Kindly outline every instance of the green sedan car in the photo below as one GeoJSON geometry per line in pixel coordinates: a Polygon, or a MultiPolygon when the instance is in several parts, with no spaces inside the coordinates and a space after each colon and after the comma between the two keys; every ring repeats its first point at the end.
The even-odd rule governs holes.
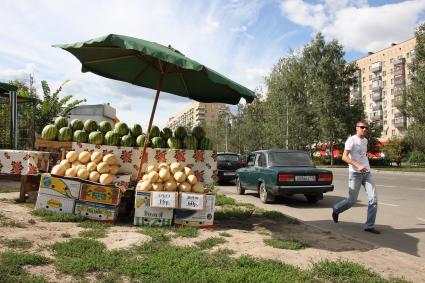
{"type": "Polygon", "coordinates": [[[297,194],[304,194],[309,203],[316,203],[319,199],[323,199],[323,193],[333,191],[334,187],[332,184],[333,179],[333,175],[331,171],[317,168],[316,169],[308,153],[304,151],[294,150],[260,150],[249,154],[246,167],[238,169],[236,173],[236,186],[238,194],[244,194],[246,190],[258,191],[262,203],[270,203],[274,201],[276,196],[289,196],[297,194]]]}

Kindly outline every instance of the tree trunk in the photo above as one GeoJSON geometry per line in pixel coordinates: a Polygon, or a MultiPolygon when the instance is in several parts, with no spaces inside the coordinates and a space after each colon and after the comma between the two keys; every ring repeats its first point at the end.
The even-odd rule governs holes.
{"type": "Polygon", "coordinates": [[[330,145],[330,163],[332,167],[334,164],[333,150],[333,146],[334,146],[332,142],[330,145]]]}

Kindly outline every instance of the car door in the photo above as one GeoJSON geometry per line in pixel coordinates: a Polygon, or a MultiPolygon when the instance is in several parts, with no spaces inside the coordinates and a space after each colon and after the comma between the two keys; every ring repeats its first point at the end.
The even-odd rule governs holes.
{"type": "Polygon", "coordinates": [[[264,180],[264,167],[266,167],[266,158],[264,153],[259,153],[256,157],[255,165],[255,169],[253,175],[253,181],[252,185],[253,189],[258,189],[258,185],[260,180],[264,180]]]}
{"type": "Polygon", "coordinates": [[[252,189],[252,185],[253,181],[252,179],[255,168],[256,155],[257,154],[253,153],[248,156],[247,162],[247,166],[238,170],[239,172],[240,180],[242,187],[249,189],[252,189]]]}

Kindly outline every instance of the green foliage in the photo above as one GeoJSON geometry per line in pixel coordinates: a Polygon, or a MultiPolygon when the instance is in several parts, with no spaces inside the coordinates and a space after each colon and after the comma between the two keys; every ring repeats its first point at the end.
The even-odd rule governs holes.
{"type": "Polygon", "coordinates": [[[1,240],[0,243],[1,244],[9,248],[14,249],[28,249],[32,247],[32,242],[28,240],[24,239],[4,239],[6,240],[1,240]]]}
{"type": "Polygon", "coordinates": [[[77,226],[79,227],[91,229],[106,229],[114,226],[112,225],[114,224],[104,222],[90,221],[86,221],[79,223],[77,226]]]}
{"type": "Polygon", "coordinates": [[[30,214],[41,217],[44,221],[51,222],[79,222],[86,221],[84,220],[86,219],[79,215],[69,214],[61,214],[50,211],[43,209],[37,209],[30,212],[32,213],[30,214]]]}
{"type": "Polygon", "coordinates": [[[94,239],[99,238],[104,238],[107,236],[107,232],[103,229],[88,229],[90,230],[81,231],[79,234],[80,237],[85,238],[90,238],[94,239]]]}
{"type": "Polygon", "coordinates": [[[397,164],[397,166],[400,166],[401,164],[402,159],[406,156],[407,152],[407,145],[404,139],[402,139],[398,137],[395,137],[388,139],[387,144],[383,147],[383,151],[385,155],[385,158],[397,164]]]}
{"type": "Polygon", "coordinates": [[[201,241],[195,242],[195,246],[196,244],[200,249],[204,250],[206,249],[210,249],[216,246],[227,242],[224,238],[220,237],[210,237],[206,239],[201,241]]]}
{"type": "Polygon", "coordinates": [[[425,124],[422,124],[416,123],[408,127],[408,129],[405,138],[406,141],[413,151],[414,150],[419,151],[425,153],[425,142],[424,144],[425,138],[425,124]]]}
{"type": "Polygon", "coordinates": [[[172,229],[175,234],[180,237],[191,238],[196,238],[199,234],[199,229],[191,227],[186,227],[182,226],[184,227],[173,227],[173,229],[172,229]]]}
{"type": "Polygon", "coordinates": [[[420,164],[424,164],[425,162],[425,155],[424,153],[420,151],[415,150],[411,152],[408,158],[408,163],[412,164],[416,164],[416,165],[420,164]]]}
{"type": "Polygon", "coordinates": [[[145,227],[140,230],[137,231],[140,233],[151,237],[153,241],[158,242],[166,242],[170,241],[170,237],[166,235],[167,231],[165,228],[149,227],[145,227]]]}
{"type": "Polygon", "coordinates": [[[292,239],[292,240],[272,239],[265,239],[264,242],[267,245],[271,246],[275,248],[283,249],[296,250],[303,249],[309,247],[309,245],[301,241],[292,239]]]}
{"type": "Polygon", "coordinates": [[[49,259],[43,256],[35,255],[27,253],[5,252],[0,254],[0,274],[1,282],[40,282],[49,282],[43,277],[30,275],[24,271],[23,267],[29,265],[36,266],[48,264],[50,261],[49,259]]]}
{"type": "Polygon", "coordinates": [[[230,205],[235,205],[236,201],[233,198],[225,196],[226,195],[217,194],[216,197],[215,205],[217,206],[230,205]]]}
{"type": "Polygon", "coordinates": [[[244,219],[252,217],[253,214],[255,210],[253,209],[248,209],[241,207],[233,207],[227,208],[226,206],[226,208],[216,211],[214,216],[216,220],[223,220],[235,218],[238,219],[244,219]]]}
{"type": "Polygon", "coordinates": [[[57,90],[52,93],[49,86],[47,82],[43,80],[41,83],[43,91],[43,95],[41,99],[38,100],[36,107],[36,115],[34,116],[36,125],[36,132],[40,133],[45,125],[53,123],[53,119],[58,116],[68,116],[69,112],[80,104],[86,101],[85,99],[81,100],[72,100],[74,95],[67,95],[61,98],[60,94],[62,91],[65,84],[69,82],[68,80],[63,82],[57,90]]]}

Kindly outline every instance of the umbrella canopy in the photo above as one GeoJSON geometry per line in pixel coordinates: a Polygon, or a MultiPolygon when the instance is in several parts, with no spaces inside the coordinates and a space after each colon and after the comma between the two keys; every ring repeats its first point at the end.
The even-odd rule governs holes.
{"type": "Polygon", "coordinates": [[[13,85],[5,83],[0,82],[0,92],[5,93],[11,91],[17,91],[17,87],[13,85]]]}
{"type": "Polygon", "coordinates": [[[72,53],[82,64],[82,71],[94,73],[112,79],[128,82],[132,84],[162,91],[189,98],[201,102],[218,102],[230,104],[237,104],[242,97],[248,102],[252,102],[255,97],[254,92],[199,63],[185,56],[177,50],[171,47],[167,47],[153,42],[121,35],[110,34],[106,36],[82,42],[70,44],[53,45],[72,53]]]}

